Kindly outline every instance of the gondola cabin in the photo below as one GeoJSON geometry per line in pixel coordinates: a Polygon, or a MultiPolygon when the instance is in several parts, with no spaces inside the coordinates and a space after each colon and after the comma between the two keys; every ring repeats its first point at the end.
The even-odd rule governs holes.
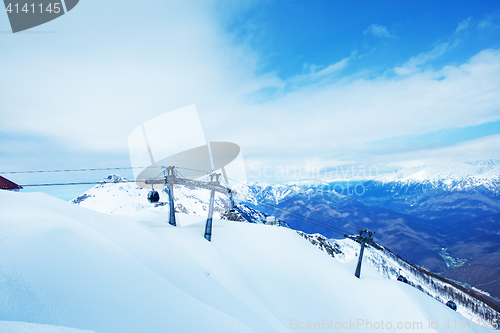
{"type": "Polygon", "coordinates": [[[447,302],[446,305],[447,306],[451,309],[455,311],[457,310],[457,306],[455,302],[450,300],[450,301],[447,302]]]}
{"type": "Polygon", "coordinates": [[[400,274],[397,278],[397,280],[402,282],[404,283],[408,283],[408,282],[407,278],[401,275],[400,274]]]}
{"type": "Polygon", "coordinates": [[[159,193],[157,191],[153,190],[148,193],[148,201],[151,203],[158,203],[160,198],[159,193]]]}

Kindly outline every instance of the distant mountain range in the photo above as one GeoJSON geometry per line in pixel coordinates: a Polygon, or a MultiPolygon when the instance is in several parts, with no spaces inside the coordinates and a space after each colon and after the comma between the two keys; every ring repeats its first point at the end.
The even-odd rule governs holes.
{"type": "Polygon", "coordinates": [[[489,160],[470,163],[404,168],[366,180],[361,179],[326,182],[314,181],[295,182],[284,185],[251,185],[246,189],[240,189],[243,201],[254,209],[276,215],[295,229],[310,233],[320,233],[330,238],[340,238],[343,232],[355,233],[356,229],[365,228],[375,231],[377,241],[408,259],[444,276],[457,280],[487,291],[493,296],[500,298],[500,161],[489,160]]]}

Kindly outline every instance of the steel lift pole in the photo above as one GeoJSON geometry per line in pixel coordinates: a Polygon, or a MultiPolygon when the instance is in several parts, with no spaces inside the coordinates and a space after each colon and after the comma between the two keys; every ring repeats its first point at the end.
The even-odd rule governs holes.
{"type": "Polygon", "coordinates": [[[363,240],[361,243],[360,255],[359,253],[358,261],[355,273],[355,276],[358,278],[360,278],[361,268],[363,255],[365,246],[365,242],[363,240]]]}
{"type": "Polygon", "coordinates": [[[174,168],[175,167],[171,166],[166,168],[167,170],[167,175],[165,176],[167,184],[168,184],[169,196],[169,224],[173,226],[176,226],[175,210],[174,201],[174,189],[175,175],[174,168]]]}
{"type": "MultiPolygon", "coordinates": [[[[204,237],[209,241],[211,241],[212,231],[212,219],[214,202],[215,188],[216,187],[212,187],[211,189],[210,196],[209,209],[208,216],[206,224],[204,237]]],[[[219,174],[211,174],[210,177],[210,183],[218,183],[219,181],[219,174]]]]}

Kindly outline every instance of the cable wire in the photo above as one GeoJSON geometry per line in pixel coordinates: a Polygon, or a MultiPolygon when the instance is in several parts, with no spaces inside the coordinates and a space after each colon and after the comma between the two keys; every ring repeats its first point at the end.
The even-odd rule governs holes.
{"type": "Polygon", "coordinates": [[[89,171],[116,170],[137,169],[143,168],[144,170],[144,167],[115,167],[111,168],[92,168],[74,169],[70,169],[48,170],[42,170],[20,171],[9,171],[1,172],[0,170],[0,174],[19,174],[40,173],[48,173],[69,172],[74,172],[89,171]]]}

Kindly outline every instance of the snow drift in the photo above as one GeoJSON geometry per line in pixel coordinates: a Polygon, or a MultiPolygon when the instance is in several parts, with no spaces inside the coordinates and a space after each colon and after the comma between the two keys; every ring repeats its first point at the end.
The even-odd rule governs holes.
{"type": "Polygon", "coordinates": [[[38,193],[19,193],[0,191],[0,252],[2,256],[0,271],[0,328],[13,322],[47,331],[47,325],[62,327],[60,333],[72,329],[108,332],[284,332],[311,327],[319,330],[347,325],[348,329],[370,332],[370,324],[374,331],[397,331],[399,326],[413,325],[412,331],[466,332],[487,330],[466,322],[467,328],[458,327],[466,319],[439,302],[411,287],[393,280],[385,280],[369,265],[364,266],[361,279],[356,279],[352,272],[353,262],[342,263],[320,251],[291,229],[257,224],[215,220],[212,243],[203,238],[205,220],[201,217],[178,214],[178,228],[166,224],[168,206],[153,210],[146,209],[126,215],[111,215],[97,212],[38,193]]]}

